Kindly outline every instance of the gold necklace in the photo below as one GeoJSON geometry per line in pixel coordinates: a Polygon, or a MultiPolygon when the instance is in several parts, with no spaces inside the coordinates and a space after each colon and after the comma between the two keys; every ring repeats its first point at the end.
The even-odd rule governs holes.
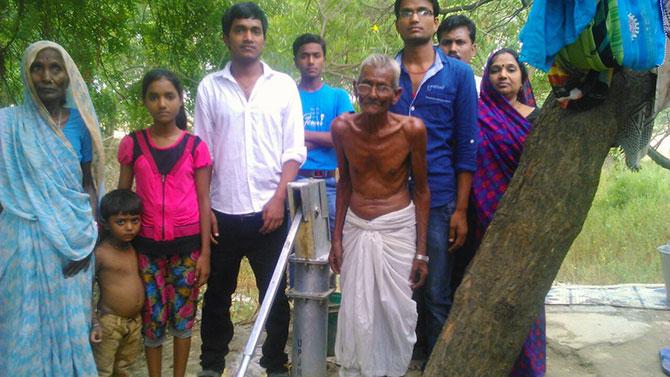
{"type": "Polygon", "coordinates": [[[58,114],[57,125],[58,129],[61,129],[62,113],[62,108],[60,108],[58,114]]]}

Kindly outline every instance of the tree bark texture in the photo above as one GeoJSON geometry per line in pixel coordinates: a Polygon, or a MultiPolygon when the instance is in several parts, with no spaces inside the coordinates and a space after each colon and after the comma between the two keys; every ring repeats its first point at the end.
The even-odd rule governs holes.
{"type": "Polygon", "coordinates": [[[548,99],[527,140],[520,164],[499,206],[477,253],[456,294],[454,305],[427,365],[424,376],[507,376],[520,352],[521,347],[569,248],[581,230],[597,189],[603,163],[616,138],[618,129],[645,113],[651,114],[656,76],[629,72],[621,72],[615,75],[608,99],[601,105],[588,111],[576,113],[560,109],[553,96],[548,99]]]}

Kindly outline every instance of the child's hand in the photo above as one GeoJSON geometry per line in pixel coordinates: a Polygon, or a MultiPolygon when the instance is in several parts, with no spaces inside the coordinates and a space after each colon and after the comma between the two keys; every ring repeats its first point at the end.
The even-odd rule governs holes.
{"type": "Polygon", "coordinates": [[[210,266],[210,257],[209,253],[202,253],[198,259],[196,263],[195,271],[196,273],[197,286],[199,287],[205,284],[209,277],[211,267],[210,266]]]}
{"type": "Polygon", "coordinates": [[[100,343],[102,340],[102,330],[101,326],[97,323],[96,323],[92,326],[90,334],[90,342],[93,343],[100,343]]]}

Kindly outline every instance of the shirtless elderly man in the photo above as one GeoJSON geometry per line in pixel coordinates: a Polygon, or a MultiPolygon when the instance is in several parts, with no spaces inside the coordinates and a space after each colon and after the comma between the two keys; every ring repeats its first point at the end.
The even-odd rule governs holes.
{"type": "Polygon", "coordinates": [[[334,271],[341,274],[342,301],[339,313],[335,356],[341,365],[340,376],[401,376],[405,374],[411,358],[413,345],[416,341],[415,328],[417,317],[416,303],[412,299],[412,289],[422,286],[427,276],[426,236],[430,195],[427,181],[426,152],[426,130],[421,119],[389,113],[389,108],[398,100],[402,90],[399,86],[399,64],[387,55],[371,55],[362,63],[355,89],[362,112],[355,114],[345,114],[335,119],[331,127],[332,138],[336,149],[340,178],[337,185],[336,218],[329,261],[334,271]],[[414,183],[413,202],[408,188],[410,172],[414,183]]]}

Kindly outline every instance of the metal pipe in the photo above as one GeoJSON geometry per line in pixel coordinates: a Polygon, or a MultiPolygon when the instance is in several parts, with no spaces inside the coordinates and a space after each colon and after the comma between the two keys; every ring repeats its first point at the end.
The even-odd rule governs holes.
{"type": "Polygon", "coordinates": [[[292,249],[295,238],[302,219],[302,212],[297,210],[292,221],[288,234],[274,271],[263,301],[256,321],[255,322],[249,339],[245,347],[242,361],[236,375],[238,377],[244,377],[249,365],[262,330],[266,322],[280,283],[284,276],[289,255],[292,249]]]}
{"type": "Polygon", "coordinates": [[[322,377],[327,375],[327,362],[328,299],[333,290],[329,285],[330,270],[327,259],[330,248],[330,241],[328,225],[328,211],[325,181],[310,179],[289,187],[289,191],[294,192],[293,198],[300,197],[299,203],[291,203],[291,211],[299,205],[303,215],[303,222],[296,241],[295,254],[288,259],[291,266],[291,287],[286,295],[293,300],[293,309],[292,313],[293,325],[291,361],[292,360],[291,377],[322,377]]]}
{"type": "MultiPolygon", "coordinates": [[[[291,290],[288,295],[294,300],[293,315],[293,346],[291,377],[322,377],[327,375],[327,365],[326,360],[327,352],[328,306],[328,298],[333,290],[328,289],[318,293],[301,293],[291,290]]],[[[326,285],[329,277],[326,275],[326,285]]]]}
{"type": "Polygon", "coordinates": [[[298,258],[294,256],[288,258],[293,267],[292,272],[295,274],[292,287],[286,295],[294,300],[293,311],[292,362],[291,377],[322,377],[327,375],[327,363],[328,299],[333,290],[329,286],[329,266],[327,260],[313,260],[298,258]]]}

